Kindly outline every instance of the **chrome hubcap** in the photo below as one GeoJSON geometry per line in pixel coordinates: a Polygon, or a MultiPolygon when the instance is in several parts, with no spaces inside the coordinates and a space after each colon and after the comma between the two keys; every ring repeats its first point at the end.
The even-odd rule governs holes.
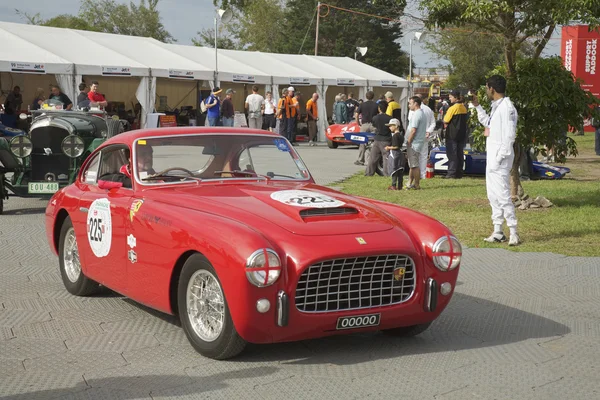
{"type": "Polygon", "coordinates": [[[71,227],[67,232],[64,244],[64,266],[67,277],[72,283],[76,283],[79,278],[81,273],[81,267],[77,244],[74,229],[71,227]]]}
{"type": "Polygon", "coordinates": [[[186,302],[188,317],[191,325],[195,333],[204,341],[211,342],[217,339],[220,335],[223,329],[224,321],[224,297],[222,289],[219,283],[214,275],[208,271],[204,270],[199,270],[194,273],[189,281],[187,289],[186,302]]]}

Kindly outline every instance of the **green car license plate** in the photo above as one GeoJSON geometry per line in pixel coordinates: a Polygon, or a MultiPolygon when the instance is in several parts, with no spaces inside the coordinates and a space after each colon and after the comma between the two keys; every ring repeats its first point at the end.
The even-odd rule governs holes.
{"type": "Polygon", "coordinates": [[[28,182],[28,194],[51,194],[56,192],[59,190],[59,186],[58,182],[28,182]]]}

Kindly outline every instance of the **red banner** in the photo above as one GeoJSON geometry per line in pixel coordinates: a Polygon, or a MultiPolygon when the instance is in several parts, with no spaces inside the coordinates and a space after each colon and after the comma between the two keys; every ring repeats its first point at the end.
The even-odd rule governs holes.
{"type": "MultiPolygon", "coordinates": [[[[595,96],[600,99],[600,70],[598,64],[598,46],[600,43],[600,29],[589,32],[587,25],[578,25],[574,26],[566,26],[562,28],[561,43],[561,55],[566,69],[572,71],[575,76],[583,81],[582,88],[590,92],[595,96]]],[[[585,131],[590,131],[594,130],[589,121],[586,121],[585,131]]]]}

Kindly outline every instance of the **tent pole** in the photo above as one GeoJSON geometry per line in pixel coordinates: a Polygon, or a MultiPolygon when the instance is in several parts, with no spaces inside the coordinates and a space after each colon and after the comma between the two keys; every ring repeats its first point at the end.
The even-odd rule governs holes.
{"type": "Polygon", "coordinates": [[[318,2],[317,9],[317,15],[316,28],[315,47],[315,56],[317,56],[318,50],[318,46],[319,30],[319,26],[320,12],[321,2],[318,2]]]}

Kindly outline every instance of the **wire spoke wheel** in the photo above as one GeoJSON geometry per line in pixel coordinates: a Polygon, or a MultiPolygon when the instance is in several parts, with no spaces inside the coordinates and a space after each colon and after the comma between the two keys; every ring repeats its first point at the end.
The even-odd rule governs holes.
{"type": "Polygon", "coordinates": [[[225,318],[225,308],[224,295],[221,287],[215,276],[206,270],[198,270],[192,276],[187,284],[186,306],[189,319],[192,328],[199,338],[207,342],[213,342],[220,336],[223,330],[225,318]]]}
{"type": "Polygon", "coordinates": [[[67,232],[66,237],[64,243],[64,267],[67,277],[72,283],[76,283],[80,276],[81,272],[81,266],[80,262],[78,249],[77,242],[74,229],[71,227],[67,232]]]}

